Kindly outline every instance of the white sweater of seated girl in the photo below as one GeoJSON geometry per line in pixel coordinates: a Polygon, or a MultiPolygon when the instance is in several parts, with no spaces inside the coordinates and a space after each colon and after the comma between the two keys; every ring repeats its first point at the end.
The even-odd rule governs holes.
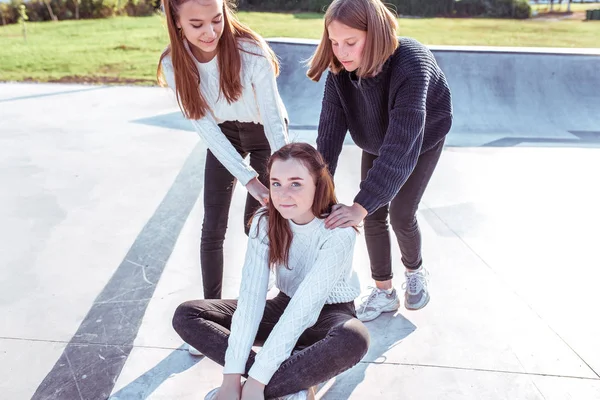
{"type": "MultiPolygon", "coordinates": [[[[352,267],[354,248],[357,232],[351,228],[338,228],[331,230],[325,228],[324,220],[316,218],[306,225],[298,225],[289,220],[293,236],[289,257],[288,269],[282,265],[275,267],[276,286],[292,299],[256,357],[255,362],[249,372],[250,376],[266,385],[280,366],[290,355],[301,334],[308,328],[315,324],[324,305],[329,304],[351,302],[360,295],[360,284],[357,276],[352,267]]],[[[225,357],[224,373],[243,373],[265,309],[270,270],[268,263],[269,244],[267,233],[268,219],[256,216],[252,222],[237,308],[233,316],[231,332],[225,357]]]]}
{"type": "MultiPolygon", "coordinates": [[[[288,120],[287,112],[278,92],[274,69],[265,52],[258,44],[245,40],[240,40],[242,61],[241,70],[242,95],[236,102],[229,104],[220,92],[218,56],[206,63],[200,63],[191,55],[188,42],[184,41],[187,50],[195,61],[200,74],[200,90],[211,110],[200,120],[191,120],[195,129],[210,150],[215,156],[241,184],[246,185],[249,181],[258,176],[255,170],[242,158],[219,128],[218,124],[228,121],[248,122],[262,124],[272,152],[289,143],[286,120],[288,120]]],[[[171,58],[169,54],[162,61],[163,74],[169,87],[175,91],[175,77],[171,58]]]]}

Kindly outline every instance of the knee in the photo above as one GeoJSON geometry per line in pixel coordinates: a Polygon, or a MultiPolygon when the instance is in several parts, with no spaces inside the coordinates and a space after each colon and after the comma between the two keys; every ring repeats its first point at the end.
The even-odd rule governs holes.
{"type": "Polygon", "coordinates": [[[172,325],[175,331],[181,336],[182,331],[184,331],[189,323],[194,317],[194,315],[197,315],[197,306],[194,306],[191,304],[196,302],[189,301],[183,303],[178,306],[174,313],[172,320],[172,325]]]}
{"type": "Polygon", "coordinates": [[[337,332],[344,346],[349,351],[346,353],[354,355],[353,363],[358,363],[365,355],[368,351],[370,343],[370,336],[368,330],[364,324],[355,318],[348,321],[336,328],[337,332]]]}
{"type": "Polygon", "coordinates": [[[388,233],[389,226],[387,218],[372,218],[372,215],[365,218],[364,222],[365,234],[373,234],[388,233]]]}
{"type": "Polygon", "coordinates": [[[209,207],[205,205],[204,215],[203,219],[201,235],[203,239],[212,240],[218,240],[224,237],[228,227],[228,220],[229,210],[222,207],[214,208],[216,207],[209,207]]]}
{"type": "Polygon", "coordinates": [[[225,238],[227,227],[226,225],[222,227],[217,226],[213,227],[209,227],[204,225],[202,229],[201,238],[201,248],[203,249],[210,250],[214,248],[222,248],[225,238]]]}
{"type": "Polygon", "coordinates": [[[417,219],[415,213],[400,212],[391,217],[391,221],[393,230],[397,233],[410,234],[415,231],[418,227],[417,219]]]}

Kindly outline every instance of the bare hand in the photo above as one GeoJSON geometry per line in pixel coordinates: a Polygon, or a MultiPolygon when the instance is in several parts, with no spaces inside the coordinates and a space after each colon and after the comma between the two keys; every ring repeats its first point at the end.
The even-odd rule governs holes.
{"type": "Polygon", "coordinates": [[[251,377],[249,377],[247,381],[244,383],[242,393],[242,400],[265,400],[264,393],[264,389],[265,385],[256,380],[251,377]]]}
{"type": "Polygon", "coordinates": [[[333,205],[331,214],[327,218],[325,222],[326,228],[331,229],[339,227],[345,227],[358,226],[368,214],[367,210],[358,203],[355,203],[351,206],[341,204],[333,205]]]}
{"type": "Polygon", "coordinates": [[[269,201],[269,191],[257,178],[253,178],[252,180],[247,183],[246,188],[251,195],[258,201],[259,201],[262,206],[266,206],[269,201]]]}
{"type": "Polygon", "coordinates": [[[223,374],[223,382],[216,395],[215,400],[240,400],[242,391],[241,378],[241,374],[223,374]]]}

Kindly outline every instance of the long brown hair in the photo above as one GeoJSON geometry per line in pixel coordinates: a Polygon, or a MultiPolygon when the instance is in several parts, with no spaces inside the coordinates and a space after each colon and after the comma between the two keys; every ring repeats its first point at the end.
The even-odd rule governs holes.
{"type": "MultiPolygon", "coordinates": [[[[202,119],[210,109],[200,90],[200,77],[195,61],[185,48],[183,33],[177,27],[178,12],[181,6],[189,0],[162,0],[170,40],[170,44],[162,54],[159,61],[157,71],[157,80],[162,87],[166,84],[162,72],[162,60],[170,54],[173,67],[178,105],[187,119],[202,119]]],[[[240,51],[244,51],[239,44],[239,39],[247,39],[254,42],[262,49],[264,54],[256,54],[262,56],[267,56],[273,65],[276,76],[279,72],[279,64],[275,54],[263,38],[238,20],[233,11],[233,6],[229,0],[222,0],[224,25],[222,34],[217,45],[217,60],[220,77],[220,92],[230,104],[238,100],[242,94],[241,69],[241,56],[240,51]]]]}
{"type": "MultiPolygon", "coordinates": [[[[312,208],[312,212],[316,218],[324,219],[328,216],[332,208],[337,202],[333,179],[322,156],[314,147],[307,143],[291,143],[274,152],[270,158],[268,164],[269,176],[274,161],[278,160],[285,161],[291,159],[299,160],[308,170],[314,181],[316,188],[312,208]]],[[[267,208],[260,209],[255,216],[259,216],[259,225],[265,216],[268,220],[269,262],[270,267],[282,264],[287,267],[289,256],[289,251],[293,237],[289,222],[275,208],[271,199],[267,208]]]]}
{"type": "Polygon", "coordinates": [[[356,72],[359,77],[370,77],[378,74],[386,61],[398,47],[398,40],[397,36],[398,22],[390,10],[385,6],[381,0],[334,0],[327,9],[324,19],[324,29],[322,38],[314,54],[308,62],[309,66],[307,76],[314,81],[319,81],[324,71],[328,68],[337,75],[344,67],[334,55],[328,32],[328,27],[333,21],[337,21],[352,28],[367,32],[361,64],[356,72]]]}

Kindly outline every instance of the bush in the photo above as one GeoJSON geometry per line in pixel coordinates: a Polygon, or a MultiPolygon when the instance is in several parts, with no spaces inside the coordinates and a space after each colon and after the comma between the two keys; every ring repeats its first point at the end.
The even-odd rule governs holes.
{"type": "MultiPolygon", "coordinates": [[[[29,18],[29,21],[33,22],[46,21],[50,21],[51,17],[46,4],[43,0],[32,0],[24,3],[26,7],[29,18]]],[[[50,0],[49,2],[54,14],[59,20],[72,18],[72,12],[71,10],[72,4],[67,4],[67,0],[50,0]]],[[[10,3],[16,8],[22,3],[19,1],[14,0],[10,3]]]]}
{"type": "Polygon", "coordinates": [[[532,13],[532,9],[530,4],[525,0],[519,0],[515,2],[515,8],[513,18],[520,19],[527,19],[531,17],[532,13]]]}
{"type": "Polygon", "coordinates": [[[239,10],[256,11],[293,11],[316,12],[323,12],[326,7],[331,3],[331,0],[237,0],[237,7],[239,10]]]}
{"type": "MultiPolygon", "coordinates": [[[[331,2],[331,0],[238,0],[238,10],[257,11],[294,11],[317,12],[324,12],[326,8],[331,2]]],[[[437,16],[435,15],[449,15],[452,13],[454,0],[388,0],[384,3],[399,15],[437,16]]]]}
{"type": "Polygon", "coordinates": [[[151,0],[129,0],[125,8],[125,11],[128,16],[134,16],[138,17],[143,16],[148,16],[152,15],[155,11],[157,7],[156,2],[151,0]]]}
{"type": "MultiPolygon", "coordinates": [[[[454,15],[462,17],[477,16],[483,16],[499,18],[517,18],[522,19],[531,17],[531,8],[526,0],[388,0],[384,3],[398,15],[408,15],[429,17],[454,15]]],[[[116,15],[145,16],[153,14],[160,6],[160,0],[49,0],[53,11],[59,20],[75,19],[75,1],[79,1],[79,15],[80,19],[112,17],[116,15]]],[[[256,11],[287,11],[324,12],[332,0],[238,0],[238,9],[256,11]]],[[[31,21],[47,21],[51,18],[43,0],[24,0],[31,21]]],[[[16,23],[18,19],[18,14],[17,10],[22,0],[11,0],[11,3],[0,3],[0,11],[7,24],[16,23]]]]}
{"type": "Polygon", "coordinates": [[[12,24],[17,22],[18,20],[18,15],[15,8],[10,4],[8,3],[0,3],[0,13],[1,15],[0,20],[2,24],[12,24]]]}
{"type": "MultiPolygon", "coordinates": [[[[160,7],[160,0],[49,0],[53,12],[59,20],[75,19],[76,15],[76,10],[75,1],[79,1],[79,19],[104,18],[118,15],[141,16],[148,16],[153,14],[156,9],[160,7]]],[[[26,6],[27,13],[31,22],[50,21],[51,17],[48,11],[46,4],[43,0],[29,0],[22,3],[26,6]]],[[[16,23],[18,20],[18,6],[22,4],[21,0],[11,0],[11,3],[0,3],[0,11],[6,24],[16,23]]]]}
{"type": "Polygon", "coordinates": [[[455,15],[461,17],[480,16],[486,14],[486,6],[484,0],[460,0],[455,3],[455,15]]]}
{"type": "Polygon", "coordinates": [[[510,18],[525,19],[531,17],[531,8],[527,1],[528,0],[457,0],[455,7],[455,15],[462,17],[482,16],[496,18],[510,18]]]}

